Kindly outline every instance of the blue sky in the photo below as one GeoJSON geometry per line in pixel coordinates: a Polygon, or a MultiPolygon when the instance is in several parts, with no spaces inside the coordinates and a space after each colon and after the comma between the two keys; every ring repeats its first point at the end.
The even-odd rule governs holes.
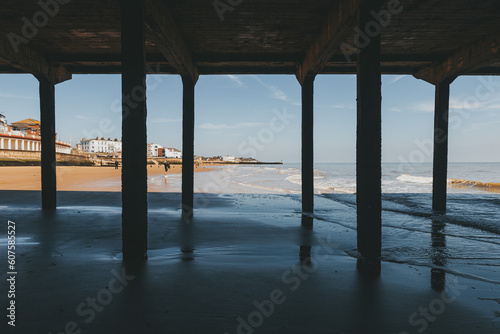
{"type": "MultiPolygon", "coordinates": [[[[269,161],[300,162],[300,109],[300,87],[294,76],[219,75],[221,76],[201,76],[196,86],[196,113],[195,154],[207,156],[220,155],[252,156],[260,160],[269,161]]],[[[492,161],[500,163],[500,77],[459,77],[451,86],[450,140],[450,162],[492,161]]],[[[410,76],[383,76],[383,162],[409,162],[432,161],[431,143],[433,128],[434,86],[410,76]]],[[[73,144],[85,137],[121,138],[120,89],[120,75],[75,75],[73,79],[56,86],[56,129],[59,139],[73,144]]],[[[352,75],[319,75],[315,81],[315,162],[355,162],[356,112],[356,78],[352,75]]],[[[180,77],[172,75],[148,75],[148,142],[182,149],[182,87],[180,77]]],[[[31,75],[0,75],[0,111],[10,123],[27,118],[39,118],[38,83],[31,75]]]]}

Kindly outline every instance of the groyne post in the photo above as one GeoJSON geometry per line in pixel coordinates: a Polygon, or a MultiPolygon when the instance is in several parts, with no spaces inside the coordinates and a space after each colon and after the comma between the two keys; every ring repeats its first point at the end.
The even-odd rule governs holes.
{"type": "Polygon", "coordinates": [[[122,135],[123,139],[122,158],[122,245],[124,261],[138,261],[147,259],[147,230],[148,226],[147,201],[147,151],[146,110],[146,81],[144,19],[144,9],[142,1],[136,0],[121,1],[121,36],[122,58],[122,135]]]}

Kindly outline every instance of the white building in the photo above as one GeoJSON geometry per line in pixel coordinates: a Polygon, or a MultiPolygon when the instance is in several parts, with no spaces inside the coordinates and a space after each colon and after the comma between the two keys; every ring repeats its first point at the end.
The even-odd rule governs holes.
{"type": "Polygon", "coordinates": [[[237,158],[233,156],[225,155],[227,156],[222,157],[222,161],[231,162],[233,162],[237,160],[237,158]]]}
{"type": "Polygon", "coordinates": [[[162,146],[158,144],[150,143],[151,144],[147,144],[147,156],[150,157],[158,157],[159,155],[159,150],[163,148],[162,146]]]}
{"type": "Polygon", "coordinates": [[[164,154],[166,158],[180,158],[182,157],[182,153],[180,150],[173,148],[165,148],[164,150],[164,154]]]}
{"type": "Polygon", "coordinates": [[[7,122],[5,116],[1,114],[0,115],[0,132],[7,132],[8,130],[7,122]]]}
{"type": "MultiPolygon", "coordinates": [[[[25,151],[41,152],[40,122],[36,120],[30,119],[25,120],[14,123],[17,126],[8,126],[5,116],[0,114],[0,150],[25,151]]],[[[58,141],[56,136],[56,152],[58,153],[71,154],[71,146],[69,143],[58,141]]]]}
{"type": "Polygon", "coordinates": [[[122,153],[122,142],[117,139],[111,140],[109,137],[107,140],[103,138],[98,138],[86,140],[85,138],[80,142],[82,152],[93,153],[122,153]]]}

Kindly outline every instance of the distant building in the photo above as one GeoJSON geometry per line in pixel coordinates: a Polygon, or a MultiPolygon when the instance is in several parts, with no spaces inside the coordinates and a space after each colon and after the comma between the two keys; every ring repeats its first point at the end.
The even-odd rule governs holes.
{"type": "Polygon", "coordinates": [[[162,146],[158,144],[150,143],[151,144],[147,144],[147,156],[150,157],[158,157],[159,155],[159,151],[162,147],[162,146]]]}
{"type": "Polygon", "coordinates": [[[31,134],[39,136],[41,135],[40,130],[40,121],[33,119],[29,118],[29,119],[22,120],[11,124],[12,129],[15,130],[26,132],[27,134],[31,134]]]}
{"type": "Polygon", "coordinates": [[[81,151],[89,153],[122,153],[122,142],[115,138],[114,140],[102,138],[88,139],[83,138],[79,145],[81,145],[81,151]]]}
{"type": "Polygon", "coordinates": [[[6,121],[6,117],[4,115],[0,114],[0,132],[7,132],[8,130],[8,126],[6,121]]]}
{"type": "Polygon", "coordinates": [[[180,150],[173,148],[164,148],[164,156],[167,158],[182,158],[182,153],[180,150]]]}
{"type": "MultiPolygon", "coordinates": [[[[32,119],[27,119],[13,123],[9,126],[5,117],[6,116],[0,114],[0,150],[29,151],[33,151],[37,152],[41,151],[41,130],[40,132],[41,125],[39,121],[32,119]]],[[[56,136],[56,152],[59,153],[71,154],[71,145],[65,142],[57,141],[57,134],[56,136]]]]}
{"type": "Polygon", "coordinates": [[[231,162],[237,161],[237,158],[233,156],[225,155],[227,156],[222,157],[222,161],[231,162]]]}

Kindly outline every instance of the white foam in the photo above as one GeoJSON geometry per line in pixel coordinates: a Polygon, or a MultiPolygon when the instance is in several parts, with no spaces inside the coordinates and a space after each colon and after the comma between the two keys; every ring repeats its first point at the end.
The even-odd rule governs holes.
{"type": "Polygon", "coordinates": [[[422,184],[432,184],[433,182],[433,178],[431,177],[427,177],[408,175],[410,174],[405,174],[398,177],[397,178],[398,181],[403,182],[415,183],[422,184]]]}

